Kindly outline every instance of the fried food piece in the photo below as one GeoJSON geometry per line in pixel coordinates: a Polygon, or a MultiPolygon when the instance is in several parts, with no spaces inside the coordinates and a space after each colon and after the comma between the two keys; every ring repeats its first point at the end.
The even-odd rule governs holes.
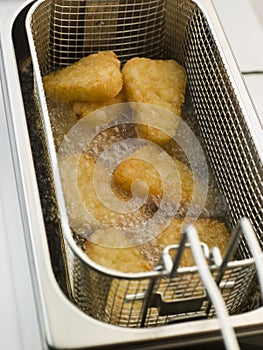
{"type": "Polygon", "coordinates": [[[101,101],[118,95],[122,88],[123,81],[120,69],[120,62],[114,52],[110,51],[103,51],[83,58],[72,65],[49,74],[43,78],[43,81],[45,92],[52,97],[52,98],[61,102],[72,102],[77,101],[88,102],[101,101]]]}
{"type": "Polygon", "coordinates": [[[91,235],[91,239],[87,240],[84,245],[85,252],[92,260],[101,265],[108,268],[128,273],[142,272],[149,271],[152,269],[139,252],[136,247],[129,247],[129,244],[125,236],[121,231],[111,228],[104,230],[97,230],[91,235]],[[119,247],[123,245],[128,247],[119,247]]]}
{"type": "MultiPolygon", "coordinates": [[[[128,247],[128,242],[123,233],[114,229],[108,229],[106,230],[96,230],[84,244],[84,250],[90,259],[103,266],[112,269],[126,273],[137,273],[151,271],[152,267],[150,266],[136,247],[128,247]],[[122,245],[127,247],[125,248],[114,248],[122,245]]],[[[135,320],[135,322],[139,322],[141,310],[143,304],[142,300],[136,301],[131,303],[125,300],[126,295],[139,293],[144,291],[148,287],[149,280],[144,280],[140,281],[136,280],[131,281],[123,279],[112,279],[107,300],[105,307],[105,314],[112,324],[130,324],[131,318],[135,320]]],[[[97,290],[94,290],[95,296],[96,299],[97,290]]]]}
{"type": "Polygon", "coordinates": [[[147,58],[141,58],[135,57],[128,61],[124,66],[122,70],[124,82],[124,87],[129,101],[134,102],[140,102],[154,104],[169,110],[173,113],[180,116],[181,114],[181,106],[184,101],[186,78],[186,73],[184,68],[174,60],[154,60],[147,58]]]}
{"type": "MultiPolygon", "coordinates": [[[[230,236],[230,235],[224,223],[211,219],[199,219],[194,223],[194,227],[195,227],[199,236],[200,241],[206,244],[210,248],[217,246],[222,254],[226,251],[230,236]]],[[[155,259],[157,263],[161,253],[165,246],[173,244],[179,244],[180,241],[184,223],[183,219],[174,218],[170,224],[156,239],[153,245],[158,247],[158,252],[155,259]]],[[[191,250],[189,249],[185,249],[181,262],[181,266],[190,266],[195,265],[191,250]]],[[[152,252],[157,251],[153,249],[150,249],[152,252]]]]}
{"type": "MultiPolygon", "coordinates": [[[[106,188],[104,193],[106,201],[108,201],[108,205],[102,203],[98,197],[94,184],[94,179],[95,161],[91,158],[85,155],[81,159],[78,174],[78,186],[80,193],[81,200],[93,216],[100,222],[109,226],[124,228],[139,227],[142,222],[148,218],[146,213],[143,207],[135,211],[125,212],[124,206],[130,198],[122,192],[113,187],[112,188],[112,193],[108,192],[106,188]],[[113,208],[113,204],[111,200],[111,199],[117,198],[119,205],[116,212],[113,208]]],[[[103,182],[105,172],[105,168],[97,165],[97,169],[96,175],[98,183],[102,184],[103,182]]]]}
{"type": "MultiPolygon", "coordinates": [[[[124,92],[123,90],[116,96],[107,98],[107,99],[101,101],[89,102],[84,102],[76,101],[73,105],[73,118],[76,119],[80,119],[101,108],[109,106],[126,102],[126,97],[124,92]]],[[[125,108],[125,106],[120,106],[120,108],[125,108]]]]}
{"type": "Polygon", "coordinates": [[[131,229],[138,229],[149,217],[150,213],[146,205],[137,209],[132,207],[132,203],[128,202],[130,198],[116,188],[112,187],[110,192],[107,187],[103,188],[103,198],[98,196],[94,178],[97,177],[97,186],[102,186],[106,172],[105,168],[100,164],[96,164],[96,160],[84,154],[63,156],[59,161],[61,178],[69,221],[71,226],[77,234],[81,234],[99,227],[113,227],[131,229]],[[116,210],[116,204],[118,207],[116,210]]]}
{"type": "MultiPolygon", "coordinates": [[[[85,242],[83,247],[85,252],[92,260],[100,265],[108,268],[126,273],[135,273],[146,272],[152,270],[152,267],[150,266],[136,247],[129,247],[128,242],[125,236],[121,231],[112,228],[104,230],[96,230],[86,242],[85,242]],[[122,245],[127,247],[125,248],[117,248],[122,245]]],[[[122,279],[112,278],[109,282],[109,291],[107,295],[107,300],[104,311],[105,317],[113,324],[130,324],[131,314],[133,319],[138,322],[141,313],[142,301],[128,302],[125,299],[126,295],[142,292],[148,287],[149,280],[143,281],[122,279]]],[[[93,300],[97,299],[98,290],[97,287],[91,284],[90,287],[91,291],[94,295],[93,300]]],[[[107,292],[107,287],[105,289],[107,292]]]]}
{"type": "Polygon", "coordinates": [[[194,180],[191,170],[183,163],[173,157],[169,157],[169,159],[163,159],[164,153],[149,145],[147,145],[140,148],[118,165],[114,171],[113,178],[117,186],[130,194],[132,187],[132,183],[136,184],[137,191],[144,193],[147,189],[146,184],[147,184],[150,196],[158,197],[162,197],[164,193],[164,185],[166,189],[166,196],[169,201],[177,194],[180,194],[180,205],[185,208],[191,201],[194,188],[194,180]],[[161,174],[156,166],[160,166],[162,172],[161,174]],[[143,180],[141,181],[136,183],[136,180],[143,180]]]}
{"type": "Polygon", "coordinates": [[[184,101],[186,82],[186,73],[184,68],[174,60],[154,60],[146,58],[140,58],[136,57],[126,62],[122,70],[123,76],[124,88],[129,102],[137,102],[144,103],[161,107],[172,113],[165,113],[165,119],[162,115],[164,112],[160,109],[155,109],[150,106],[144,106],[136,104],[131,105],[135,112],[136,122],[144,125],[137,125],[137,131],[139,136],[150,140],[160,145],[165,144],[170,138],[169,133],[174,135],[179,124],[181,113],[181,107],[184,101]]]}

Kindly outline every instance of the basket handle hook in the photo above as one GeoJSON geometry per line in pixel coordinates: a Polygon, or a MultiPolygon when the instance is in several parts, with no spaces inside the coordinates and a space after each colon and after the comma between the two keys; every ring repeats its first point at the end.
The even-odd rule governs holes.
{"type": "MultiPolygon", "coordinates": [[[[221,331],[225,345],[227,350],[236,350],[240,349],[234,330],[231,324],[229,316],[223,299],[216,283],[211,273],[208,265],[204,256],[201,248],[200,243],[196,230],[193,226],[188,226],[183,233],[183,236],[187,236],[189,242],[191,246],[193,256],[201,278],[207,291],[209,297],[215,308],[218,320],[220,325],[221,331]]],[[[185,241],[185,237],[181,239],[185,241]]]]}

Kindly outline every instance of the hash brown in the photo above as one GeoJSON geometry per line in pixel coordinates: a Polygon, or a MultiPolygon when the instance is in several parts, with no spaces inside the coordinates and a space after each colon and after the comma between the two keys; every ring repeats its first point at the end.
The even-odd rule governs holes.
{"type": "Polygon", "coordinates": [[[125,236],[121,231],[111,228],[104,230],[97,230],[91,235],[91,239],[87,240],[84,244],[84,248],[85,252],[92,260],[101,265],[108,268],[128,273],[144,272],[149,271],[152,269],[151,267],[137,249],[136,247],[129,247],[128,242],[125,236]],[[126,245],[128,247],[119,247],[122,245],[126,245]]]}
{"type": "Polygon", "coordinates": [[[153,119],[154,115],[156,111],[151,112],[151,106],[141,106],[137,104],[132,107],[134,109],[136,121],[138,123],[137,130],[139,136],[150,140],[160,145],[164,145],[170,138],[169,134],[175,134],[177,128],[181,117],[181,107],[184,101],[186,82],[186,73],[184,67],[174,60],[155,60],[147,58],[143,58],[135,57],[126,62],[122,70],[124,88],[129,102],[144,103],[161,107],[167,111],[171,112],[171,116],[164,118],[160,115],[153,119]],[[156,128],[151,127],[153,121],[156,128]]]}
{"type": "Polygon", "coordinates": [[[67,210],[71,227],[78,233],[82,233],[95,228],[104,227],[114,227],[128,229],[139,229],[151,214],[146,205],[137,209],[129,206],[128,200],[131,198],[116,188],[112,186],[112,192],[108,192],[107,188],[103,189],[103,194],[104,198],[108,203],[101,201],[97,193],[94,183],[94,174],[96,165],[96,177],[100,184],[104,181],[105,168],[100,164],[96,164],[96,160],[85,154],[78,154],[61,157],[59,161],[60,171],[67,210]],[[115,210],[113,206],[113,200],[118,201],[119,208],[115,210]]]}
{"type": "Polygon", "coordinates": [[[118,95],[122,88],[123,83],[122,74],[120,70],[120,62],[114,52],[110,51],[102,51],[95,54],[91,54],[83,58],[71,65],[54,72],[50,73],[43,78],[43,81],[45,92],[52,97],[52,98],[61,102],[72,102],[77,101],[88,102],[101,101],[118,95]]]}
{"type": "Polygon", "coordinates": [[[114,182],[123,190],[130,193],[132,188],[132,184],[137,180],[141,180],[144,182],[137,182],[137,190],[144,192],[148,189],[145,188],[145,183],[147,184],[150,196],[158,197],[162,197],[164,193],[163,182],[167,189],[168,199],[171,199],[176,193],[180,194],[180,205],[186,208],[191,201],[194,189],[194,180],[191,170],[183,163],[173,157],[169,157],[170,162],[163,161],[162,156],[164,155],[160,151],[150,145],[146,145],[135,151],[132,155],[121,162],[114,171],[113,176],[114,182]],[[155,164],[161,164],[162,161],[162,176],[156,168],[155,164]],[[179,180],[175,175],[177,169],[179,180]],[[175,168],[173,170],[173,164],[175,168]]]}
{"type": "MultiPolygon", "coordinates": [[[[225,252],[229,241],[230,235],[224,223],[217,220],[211,219],[197,219],[194,225],[197,231],[200,241],[206,244],[210,248],[217,246],[222,254],[225,252]]],[[[159,255],[165,246],[172,244],[178,244],[180,241],[183,228],[184,224],[184,219],[174,218],[170,224],[156,239],[153,245],[158,247],[158,253],[156,257],[157,262],[159,258],[159,255]]],[[[181,266],[190,266],[195,265],[192,254],[190,249],[185,249],[181,262],[181,266]]]]}

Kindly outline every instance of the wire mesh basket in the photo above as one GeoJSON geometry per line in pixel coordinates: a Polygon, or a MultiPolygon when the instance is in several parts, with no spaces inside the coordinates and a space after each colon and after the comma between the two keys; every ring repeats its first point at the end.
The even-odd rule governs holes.
{"type": "MultiPolygon", "coordinates": [[[[234,88],[218,40],[214,35],[213,28],[206,13],[193,0],[148,0],[90,1],[68,0],[47,0],[36,2],[28,13],[27,28],[35,76],[36,97],[46,132],[47,148],[49,152],[51,169],[60,210],[64,212],[65,207],[59,174],[56,153],[42,81],[42,77],[51,71],[64,67],[89,54],[105,50],[112,50],[117,54],[122,63],[135,56],[163,59],[174,58],[185,67],[187,74],[187,99],[194,109],[198,122],[208,161],[216,178],[219,187],[229,207],[229,224],[232,229],[243,216],[249,218],[260,245],[262,248],[262,162],[247,125],[246,118],[240,106],[240,98],[234,88]]],[[[170,276],[166,269],[156,269],[148,273],[127,274],[107,269],[93,262],[77,246],[67,221],[61,215],[61,221],[65,258],[68,272],[70,293],[74,302],[87,314],[99,320],[120,326],[137,327],[149,327],[171,323],[180,320],[215,316],[215,309],[210,303],[198,269],[195,265],[190,268],[175,268],[177,274],[170,276]],[[154,293],[147,294],[152,289],[154,293]]],[[[246,300],[255,282],[256,268],[246,240],[240,239],[238,247],[239,260],[220,264],[210,259],[210,270],[218,284],[227,309],[230,314],[238,313],[246,300]]]]}

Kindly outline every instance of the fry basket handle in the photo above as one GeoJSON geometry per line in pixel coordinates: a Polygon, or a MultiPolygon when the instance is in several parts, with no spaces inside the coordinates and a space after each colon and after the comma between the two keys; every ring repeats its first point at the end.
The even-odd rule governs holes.
{"type": "Polygon", "coordinates": [[[201,248],[199,239],[196,230],[193,226],[187,226],[183,233],[182,241],[186,242],[185,235],[190,243],[193,256],[201,278],[207,291],[209,297],[211,301],[215,308],[217,316],[219,322],[224,343],[227,350],[239,350],[240,348],[233,328],[231,324],[229,316],[223,299],[216,283],[211,273],[208,265],[201,248]]]}

